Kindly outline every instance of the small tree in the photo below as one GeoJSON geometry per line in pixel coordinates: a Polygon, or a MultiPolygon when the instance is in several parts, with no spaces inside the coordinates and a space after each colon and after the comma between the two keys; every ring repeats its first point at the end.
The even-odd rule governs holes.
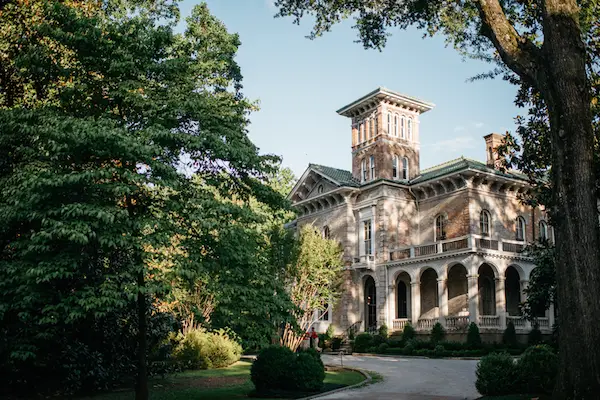
{"type": "Polygon", "coordinates": [[[292,313],[295,321],[283,323],[280,339],[280,343],[294,351],[298,348],[302,341],[304,334],[309,331],[313,324],[313,316],[315,308],[319,310],[319,320],[326,310],[326,304],[332,304],[339,296],[340,275],[342,271],[341,247],[336,241],[324,238],[313,226],[308,225],[301,228],[297,243],[297,248],[292,260],[287,269],[285,277],[291,300],[296,305],[296,310],[292,313]]]}
{"type": "Polygon", "coordinates": [[[404,327],[402,336],[402,340],[405,342],[415,337],[415,331],[411,324],[409,323],[407,323],[404,327]]]}
{"type": "Polygon", "coordinates": [[[503,336],[502,340],[504,344],[510,347],[516,347],[517,343],[517,339],[515,327],[512,321],[510,321],[507,325],[507,326],[504,332],[503,331],[503,336]]]}
{"type": "Polygon", "coordinates": [[[381,336],[384,339],[388,339],[389,335],[388,328],[386,324],[382,324],[379,328],[378,332],[380,337],[381,336]]]}
{"type": "Polygon", "coordinates": [[[537,325],[535,325],[528,335],[528,344],[531,346],[536,345],[542,343],[543,340],[542,333],[537,325]]]}
{"type": "Polygon", "coordinates": [[[431,332],[431,339],[430,337],[431,342],[436,344],[444,340],[446,333],[446,332],[442,325],[438,322],[434,325],[434,326],[431,332]]]}
{"type": "Polygon", "coordinates": [[[471,348],[475,348],[480,347],[482,343],[480,334],[478,326],[473,322],[471,322],[468,329],[467,338],[467,345],[471,348]]]}

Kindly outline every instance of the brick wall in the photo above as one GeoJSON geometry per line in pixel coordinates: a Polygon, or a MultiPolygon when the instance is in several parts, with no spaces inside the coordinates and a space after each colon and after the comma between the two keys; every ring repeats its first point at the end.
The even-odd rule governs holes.
{"type": "Polygon", "coordinates": [[[446,238],[449,239],[462,236],[469,234],[470,226],[469,197],[465,188],[458,191],[447,195],[439,196],[431,199],[427,199],[419,202],[420,228],[421,243],[434,242],[435,219],[438,215],[443,214],[447,215],[446,232],[446,238]]]}
{"type": "Polygon", "coordinates": [[[413,179],[419,175],[419,150],[413,143],[402,139],[385,137],[379,136],[375,142],[365,147],[361,147],[353,152],[352,159],[352,174],[356,179],[361,180],[362,178],[361,161],[365,159],[368,173],[368,180],[370,180],[370,168],[369,161],[372,154],[375,158],[375,179],[382,178],[389,179],[393,179],[393,173],[392,160],[394,155],[399,156],[398,167],[398,173],[401,177],[402,162],[401,161],[403,157],[407,157],[409,161],[409,179],[413,179]]]}

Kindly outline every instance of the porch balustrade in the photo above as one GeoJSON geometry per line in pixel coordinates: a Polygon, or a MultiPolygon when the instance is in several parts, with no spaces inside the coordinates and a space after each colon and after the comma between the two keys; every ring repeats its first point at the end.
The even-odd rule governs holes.
{"type": "Polygon", "coordinates": [[[469,317],[468,315],[466,316],[446,316],[445,318],[446,326],[447,330],[461,330],[466,328],[469,324],[469,317]]]}
{"type": "Polygon", "coordinates": [[[406,318],[402,318],[398,319],[394,319],[393,322],[393,330],[396,331],[403,331],[405,326],[409,323],[409,320],[406,318]]]}
{"type": "Polygon", "coordinates": [[[494,315],[483,315],[479,316],[479,324],[478,324],[480,328],[500,328],[500,316],[494,315]]]}

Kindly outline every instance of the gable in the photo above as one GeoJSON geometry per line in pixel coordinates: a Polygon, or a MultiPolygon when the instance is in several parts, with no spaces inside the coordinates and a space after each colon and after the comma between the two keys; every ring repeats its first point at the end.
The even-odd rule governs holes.
{"type": "Polygon", "coordinates": [[[323,187],[323,193],[333,190],[341,186],[340,184],[327,177],[321,172],[316,170],[310,165],[303,174],[287,197],[293,202],[298,202],[312,197],[316,197],[321,194],[319,191],[319,185],[323,187]]]}

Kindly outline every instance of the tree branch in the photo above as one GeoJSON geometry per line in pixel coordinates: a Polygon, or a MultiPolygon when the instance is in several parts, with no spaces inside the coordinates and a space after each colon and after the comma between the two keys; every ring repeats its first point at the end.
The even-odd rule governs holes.
{"type": "Polygon", "coordinates": [[[540,49],[530,40],[519,35],[514,27],[507,18],[500,4],[499,0],[475,0],[483,25],[487,30],[486,36],[491,40],[503,61],[509,68],[520,76],[523,80],[538,84],[542,76],[541,74],[540,49]]]}

